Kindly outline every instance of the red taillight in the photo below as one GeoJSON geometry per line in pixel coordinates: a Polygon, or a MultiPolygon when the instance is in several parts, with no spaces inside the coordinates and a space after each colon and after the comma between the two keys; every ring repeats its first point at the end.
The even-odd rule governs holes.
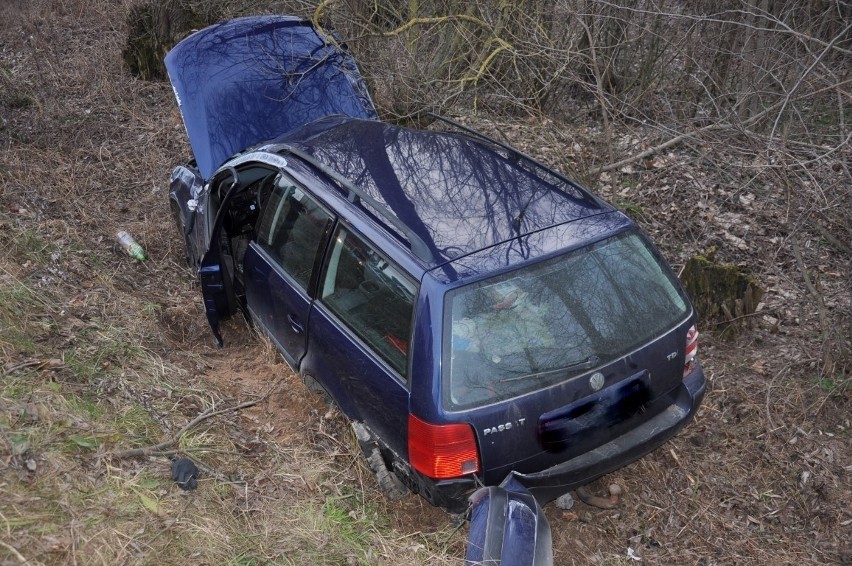
{"type": "Polygon", "coordinates": [[[454,478],[479,471],[479,460],[473,428],[468,424],[457,424],[435,425],[424,421],[413,415],[409,415],[408,424],[408,446],[410,463],[417,471],[431,478],[440,479],[454,478]]]}
{"type": "Polygon", "coordinates": [[[695,366],[698,344],[697,340],[699,335],[696,326],[693,325],[689,330],[686,337],[686,344],[684,366],[684,376],[690,373],[695,366]]]}

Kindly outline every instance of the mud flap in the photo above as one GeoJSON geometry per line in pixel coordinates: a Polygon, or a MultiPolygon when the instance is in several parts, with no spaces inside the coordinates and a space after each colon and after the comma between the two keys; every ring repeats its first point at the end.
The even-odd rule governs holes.
{"type": "Polygon", "coordinates": [[[481,488],[470,497],[470,528],[465,566],[552,566],[553,562],[551,532],[549,524],[539,504],[529,491],[519,483],[512,471],[500,485],[481,488]]]}

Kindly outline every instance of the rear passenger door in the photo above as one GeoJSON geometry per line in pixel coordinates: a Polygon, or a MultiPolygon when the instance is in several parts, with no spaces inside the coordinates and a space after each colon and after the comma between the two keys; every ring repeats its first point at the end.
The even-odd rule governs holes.
{"type": "Polygon", "coordinates": [[[276,342],[288,362],[296,369],[305,353],[307,345],[307,328],[312,300],[309,291],[315,284],[322,254],[333,224],[333,215],[313,197],[283,172],[276,180],[270,194],[261,196],[261,214],[256,230],[256,236],[246,253],[245,262],[246,294],[247,305],[253,318],[276,342]]]}
{"type": "Polygon", "coordinates": [[[408,375],[413,306],[418,287],[417,283],[382,254],[371,244],[343,225],[339,225],[328,250],[325,270],[321,279],[310,322],[311,344],[302,368],[322,383],[350,417],[364,422],[398,453],[407,454],[406,436],[408,409],[408,375]]]}

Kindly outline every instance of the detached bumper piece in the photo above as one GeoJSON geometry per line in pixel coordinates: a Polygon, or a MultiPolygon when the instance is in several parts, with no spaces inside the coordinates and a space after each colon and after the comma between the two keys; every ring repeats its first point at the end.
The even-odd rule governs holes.
{"type": "Polygon", "coordinates": [[[466,566],[553,566],[551,529],[537,500],[517,481],[512,472],[500,485],[481,488],[470,497],[470,528],[466,558],[466,566]]]}

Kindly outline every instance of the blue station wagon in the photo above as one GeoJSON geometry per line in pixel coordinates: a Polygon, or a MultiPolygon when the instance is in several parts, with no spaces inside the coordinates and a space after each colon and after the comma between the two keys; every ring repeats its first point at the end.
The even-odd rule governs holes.
{"type": "Polygon", "coordinates": [[[694,415],[705,392],[705,377],[698,361],[694,310],[667,263],[630,218],[576,183],[514,149],[449,120],[437,119],[442,128],[410,129],[380,121],[357,67],[345,47],[307,22],[293,17],[267,16],[232,20],[194,33],[168,53],[166,62],[195,158],[172,172],[170,202],[192,266],[200,280],[206,314],[215,337],[222,344],[219,321],[241,311],[274,342],[287,362],[310,386],[324,390],[350,420],[382,489],[393,497],[410,490],[451,512],[463,511],[476,488],[499,485],[509,475],[541,505],[643,456],[676,434],[694,415]]]}

